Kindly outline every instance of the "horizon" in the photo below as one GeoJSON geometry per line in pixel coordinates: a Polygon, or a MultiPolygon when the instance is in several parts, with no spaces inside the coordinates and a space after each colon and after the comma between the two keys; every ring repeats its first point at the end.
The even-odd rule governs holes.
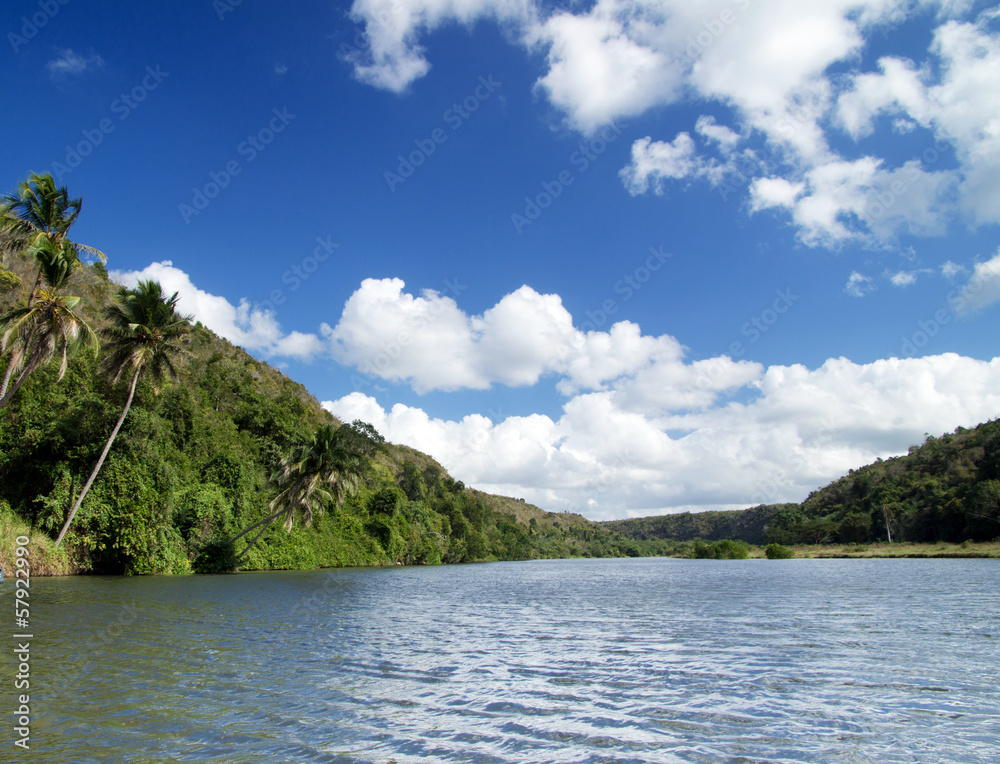
{"type": "Polygon", "coordinates": [[[389,440],[426,452],[468,486],[598,521],[794,502],[858,467],[903,453],[925,439],[1000,417],[1000,363],[993,338],[1000,292],[1000,9],[987,3],[845,2],[802,8],[771,0],[605,2],[560,8],[531,2],[384,0],[309,4],[291,13],[276,3],[223,0],[143,5],[37,0],[2,7],[8,139],[0,152],[8,192],[31,172],[49,172],[84,204],[73,238],[107,252],[109,272],[128,285],[152,277],[180,295],[180,309],[303,385],[338,419],[369,421],[389,440]]]}

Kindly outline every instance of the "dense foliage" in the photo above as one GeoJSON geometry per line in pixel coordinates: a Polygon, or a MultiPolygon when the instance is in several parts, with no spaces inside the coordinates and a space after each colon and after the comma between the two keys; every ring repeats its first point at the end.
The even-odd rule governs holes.
{"type": "Polygon", "coordinates": [[[709,544],[699,540],[694,542],[691,556],[698,559],[714,559],[723,560],[748,559],[750,548],[745,542],[726,539],[709,544]]]}
{"type": "Polygon", "coordinates": [[[892,541],[935,542],[989,541],[1000,537],[1000,420],[992,420],[972,429],[959,428],[940,437],[927,436],[923,445],[911,447],[907,455],[878,462],[856,470],[811,495],[803,503],[761,506],[741,511],[675,515],[609,522],[605,525],[622,535],[639,539],[739,539],[754,544],[778,544],[871,543],[892,541]]]}

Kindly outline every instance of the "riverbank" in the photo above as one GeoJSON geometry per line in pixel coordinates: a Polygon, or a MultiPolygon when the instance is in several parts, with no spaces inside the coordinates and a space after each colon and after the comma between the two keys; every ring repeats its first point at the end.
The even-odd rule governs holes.
{"type": "MultiPolygon", "coordinates": [[[[933,543],[899,543],[800,545],[792,546],[796,558],[813,558],[818,559],[841,558],[1000,558],[1000,540],[991,542],[933,543]]],[[[754,549],[750,556],[764,557],[762,549],[754,549]]]]}
{"type": "MultiPolygon", "coordinates": [[[[991,542],[935,543],[897,543],[802,545],[790,546],[796,559],[813,559],[855,558],[860,559],[883,558],[985,558],[1000,559],[1000,540],[991,542]]],[[[4,507],[0,507],[0,565],[6,578],[13,574],[17,538],[27,536],[29,553],[28,559],[32,577],[77,575],[84,572],[75,565],[67,548],[56,548],[52,539],[40,531],[31,529],[29,525],[4,507]]],[[[689,543],[677,544],[673,557],[686,557],[690,555],[689,543]]],[[[765,558],[764,547],[750,547],[749,559],[765,558]]]]}

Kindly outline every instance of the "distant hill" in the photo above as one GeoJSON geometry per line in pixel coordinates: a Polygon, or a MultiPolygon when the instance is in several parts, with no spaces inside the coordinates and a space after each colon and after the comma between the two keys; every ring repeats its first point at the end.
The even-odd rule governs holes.
{"type": "Polygon", "coordinates": [[[763,505],[744,510],[692,512],[603,522],[604,526],[628,538],[640,540],[669,539],[679,541],[699,539],[714,541],[727,539],[742,540],[754,544],[762,543],[772,517],[781,508],[798,506],[797,505],[763,505]]]}
{"type": "Polygon", "coordinates": [[[730,538],[755,543],[863,543],[887,540],[891,531],[893,540],[921,542],[989,541],[1000,537],[1000,420],[992,420],[971,429],[961,428],[940,437],[928,436],[922,445],[911,447],[907,455],[879,461],[854,471],[813,493],[801,504],[766,505],[733,512],[690,513],[607,522],[603,525],[629,538],[687,540],[698,537],[708,540],[730,538]]]}

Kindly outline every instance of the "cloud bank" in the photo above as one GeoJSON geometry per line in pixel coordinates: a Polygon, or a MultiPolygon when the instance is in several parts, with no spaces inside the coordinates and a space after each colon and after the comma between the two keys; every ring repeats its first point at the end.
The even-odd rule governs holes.
{"type": "MultiPolygon", "coordinates": [[[[814,370],[801,365],[764,365],[723,355],[696,360],[673,335],[646,336],[637,324],[623,320],[603,330],[580,328],[557,296],[521,286],[480,315],[465,314],[453,297],[429,290],[414,296],[400,279],[366,279],[346,302],[335,325],[323,324],[320,335],[283,331],[273,315],[198,289],[185,272],[166,261],[114,276],[127,286],[150,277],[180,296],[180,308],[231,341],[263,356],[304,360],[327,356],[357,369],[366,392],[375,380],[407,385],[419,392],[551,385],[565,398],[560,416],[466,416],[459,420],[437,419],[417,406],[385,405],[361,389],[322,404],[344,421],[368,420],[390,440],[430,453],[462,481],[481,489],[525,498],[549,510],[572,510],[597,519],[797,500],[850,469],[904,451],[924,437],[1000,416],[1000,358],[986,361],[950,354],[857,364],[845,358],[830,359],[814,370]]],[[[975,265],[965,282],[954,287],[951,310],[958,314],[1000,301],[1000,255],[975,265]]],[[[854,274],[849,285],[863,293],[864,277],[854,274]]],[[[953,264],[948,273],[955,278],[963,269],[953,264]]]]}

